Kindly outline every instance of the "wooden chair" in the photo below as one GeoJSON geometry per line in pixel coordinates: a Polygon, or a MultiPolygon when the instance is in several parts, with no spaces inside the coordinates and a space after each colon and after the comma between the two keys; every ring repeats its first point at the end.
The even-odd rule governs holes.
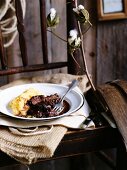
{"type": "MultiPolygon", "coordinates": [[[[125,150],[121,135],[119,133],[118,129],[114,129],[110,127],[107,123],[105,125],[105,123],[101,126],[99,126],[92,130],[69,130],[62,140],[55,152],[54,156],[52,158],[48,159],[44,159],[39,161],[40,162],[68,157],[78,155],[86,154],[92,152],[90,153],[95,153],[100,157],[114,170],[116,165],[117,170],[125,170],[126,168],[124,158],[125,160],[125,150]],[[112,162],[110,158],[101,151],[108,149],[112,149],[110,148],[116,148],[117,152],[117,156],[115,165],[112,162]]],[[[68,69],[68,73],[72,74],[76,74],[76,71],[77,67],[75,63],[71,57],[68,57],[68,61],[64,62],[59,62],[49,63],[48,60],[47,39],[46,26],[45,4],[45,0],[40,0],[40,14],[42,41],[42,45],[43,59],[44,63],[41,64],[31,65],[28,64],[27,50],[25,38],[24,33],[25,28],[24,28],[22,12],[21,7],[20,0],[15,0],[16,6],[16,12],[18,24],[17,26],[19,34],[19,41],[21,52],[22,61],[23,65],[22,66],[12,67],[8,67],[7,60],[6,56],[5,56],[3,44],[2,39],[2,35],[0,32],[0,55],[1,65],[0,76],[26,72],[54,69],[57,68],[67,67],[68,69]]],[[[1,167],[7,165],[5,164],[11,165],[16,163],[16,161],[9,157],[5,154],[1,152],[0,153],[0,165],[1,167]]],[[[70,12],[70,8],[72,8],[71,4],[67,6],[67,14],[69,17],[67,21],[68,29],[73,25],[71,24],[75,24],[72,14],[70,12]]]]}

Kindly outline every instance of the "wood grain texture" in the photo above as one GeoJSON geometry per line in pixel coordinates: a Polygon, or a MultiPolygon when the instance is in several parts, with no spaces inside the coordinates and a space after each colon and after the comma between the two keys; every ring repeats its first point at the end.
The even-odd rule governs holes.
{"type": "MultiPolygon", "coordinates": [[[[72,73],[75,74],[83,74],[82,71],[83,70],[79,68],[79,66],[82,68],[81,61],[81,57],[78,57],[82,55],[81,54],[80,49],[76,50],[73,54],[73,58],[72,56],[69,52],[69,48],[67,44],[67,54],[69,65],[70,65],[68,69],[68,71],[71,75],[72,73]],[[77,62],[80,65],[78,66],[76,63],[77,62]],[[74,61],[76,60],[76,62],[74,61]]],[[[74,7],[75,9],[75,3],[71,0],[66,0],[66,4],[67,10],[66,9],[67,13],[67,16],[70,16],[68,17],[67,18],[67,35],[69,38],[69,34],[70,30],[74,30],[72,29],[78,30],[78,26],[77,21],[73,12],[72,13],[73,9],[74,7]]]]}
{"type": "Polygon", "coordinates": [[[40,0],[40,21],[41,35],[42,48],[43,58],[44,63],[47,64],[48,62],[48,55],[47,40],[47,29],[46,14],[46,2],[44,0],[40,0]]]}
{"type": "MultiPolygon", "coordinates": [[[[26,42],[29,65],[38,64],[43,63],[43,58],[41,40],[41,28],[39,22],[40,22],[39,15],[40,17],[39,11],[40,7],[39,6],[39,0],[35,2],[34,0],[29,1],[26,1],[26,15],[24,21],[26,42]]],[[[67,59],[67,43],[62,41],[50,33],[49,32],[47,33],[48,39],[48,58],[49,62],[62,61],[66,61],[67,59]]],[[[67,39],[66,16],[66,0],[59,1],[57,0],[47,0],[46,3],[46,11],[47,15],[49,13],[49,9],[52,7],[56,8],[57,11],[61,19],[60,22],[59,26],[55,29],[55,33],[56,33],[64,39],[66,40],[67,39]]],[[[89,69],[90,75],[91,73],[94,81],[95,78],[95,44],[93,43],[93,39],[96,35],[95,34],[95,26],[94,29],[89,30],[85,36],[84,37],[84,44],[87,58],[87,62],[89,69]],[[94,45],[88,45],[92,43],[94,45]]],[[[9,66],[20,66],[22,65],[21,54],[19,50],[18,37],[16,37],[16,39],[13,44],[12,47],[7,49],[8,50],[10,55],[8,56],[9,62],[9,66]]],[[[9,76],[9,81],[13,81],[14,79],[18,79],[21,77],[28,77],[32,75],[48,74],[52,73],[63,72],[67,72],[67,68],[58,68],[51,71],[52,70],[37,72],[25,73],[13,75],[9,76]]],[[[91,1],[87,1],[86,8],[89,7],[89,10],[91,7],[91,3],[93,6],[93,2],[90,0],[91,1]]],[[[79,57],[81,53],[77,53],[78,58],[77,56],[78,61],[82,67],[82,59],[79,57]]],[[[84,1],[80,0],[82,1],[78,2],[84,5],[84,1]]]]}
{"type": "MultiPolygon", "coordinates": [[[[97,17],[96,4],[93,0],[89,0],[83,1],[85,0],[80,0],[80,2],[79,3],[84,5],[85,7],[88,11],[90,15],[90,22],[92,23],[92,27],[84,34],[84,46],[86,57],[87,64],[89,73],[91,74],[93,82],[96,84],[96,56],[97,58],[96,49],[96,34],[97,28],[96,23],[97,17]]],[[[86,29],[87,28],[81,30],[83,30],[83,33],[86,29]]]]}
{"type": "Polygon", "coordinates": [[[22,61],[24,66],[27,66],[28,64],[28,62],[27,49],[25,37],[24,33],[25,35],[25,30],[23,18],[23,13],[21,5],[21,1],[19,0],[17,0],[15,3],[16,14],[17,20],[17,29],[19,33],[19,42],[21,54],[22,61]]]}
{"type": "Polygon", "coordinates": [[[127,67],[127,50],[126,46],[127,42],[127,33],[126,29],[127,25],[127,21],[119,20],[121,21],[104,22],[100,22],[98,23],[97,36],[97,84],[99,84],[115,79],[123,79],[127,80],[127,73],[126,75],[127,67]]]}
{"type": "Polygon", "coordinates": [[[5,53],[5,51],[3,45],[3,40],[1,32],[1,26],[0,29],[0,55],[1,67],[2,69],[6,69],[7,67],[7,57],[5,53]]]}
{"type": "MultiPolygon", "coordinates": [[[[56,10],[60,18],[60,22],[59,24],[54,31],[57,34],[64,39],[67,40],[67,36],[66,31],[67,33],[66,22],[66,0],[51,0],[51,7],[54,7],[56,10]]],[[[51,44],[52,57],[52,61],[66,61],[67,59],[67,53],[66,46],[67,46],[66,42],[62,41],[53,35],[51,35],[51,42],[52,46],[51,44]]],[[[53,73],[60,72],[67,72],[67,70],[65,69],[57,69],[59,70],[54,70],[53,73]]]]}

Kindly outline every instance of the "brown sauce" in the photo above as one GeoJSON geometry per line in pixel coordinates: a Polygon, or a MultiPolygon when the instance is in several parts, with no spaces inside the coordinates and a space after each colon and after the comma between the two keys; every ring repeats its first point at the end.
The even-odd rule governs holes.
{"type": "Polygon", "coordinates": [[[64,109],[61,111],[59,115],[61,115],[69,111],[70,107],[70,104],[65,100],[64,99],[63,104],[64,109]]]}
{"type": "Polygon", "coordinates": [[[65,99],[63,102],[63,110],[62,111],[58,113],[54,111],[50,110],[50,111],[45,113],[42,109],[42,111],[37,108],[29,108],[29,110],[27,111],[30,111],[26,113],[28,113],[27,116],[28,117],[45,118],[48,117],[46,118],[51,117],[56,117],[65,113],[69,111],[70,107],[70,105],[65,99]]]}

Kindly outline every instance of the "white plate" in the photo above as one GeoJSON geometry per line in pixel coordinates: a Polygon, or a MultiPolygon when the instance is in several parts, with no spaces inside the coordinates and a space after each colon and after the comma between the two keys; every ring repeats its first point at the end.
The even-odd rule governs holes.
{"type": "Polygon", "coordinates": [[[72,90],[67,94],[66,99],[70,105],[70,107],[69,111],[61,115],[52,117],[42,118],[28,118],[16,116],[12,113],[11,109],[9,109],[8,104],[8,103],[23,92],[31,87],[36,89],[43,93],[45,96],[50,95],[56,93],[60,96],[62,96],[66,91],[68,87],[66,86],[54,84],[46,83],[32,83],[30,84],[19,85],[17,86],[11,87],[1,91],[0,94],[0,112],[8,116],[15,118],[27,120],[50,120],[55,118],[59,118],[70,114],[80,109],[84,102],[83,95],[79,92],[75,90],[72,90]]]}

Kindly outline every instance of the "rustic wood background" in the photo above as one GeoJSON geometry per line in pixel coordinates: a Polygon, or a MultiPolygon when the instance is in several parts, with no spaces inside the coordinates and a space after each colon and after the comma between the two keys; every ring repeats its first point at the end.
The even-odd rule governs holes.
{"type": "MultiPolygon", "coordinates": [[[[39,63],[43,62],[42,58],[41,43],[40,31],[39,18],[39,1],[36,1],[32,0],[30,1],[26,1],[27,5],[26,15],[24,20],[26,29],[25,31],[26,41],[28,50],[29,64],[39,63]]],[[[95,80],[95,58],[96,60],[95,43],[96,39],[95,38],[96,31],[96,27],[94,24],[93,26],[84,36],[84,40],[86,56],[89,70],[90,74],[93,76],[93,80],[95,80]]],[[[48,36],[48,45],[49,61],[66,61],[67,57],[67,52],[66,48],[67,44],[48,32],[47,34],[48,36]]],[[[55,7],[61,19],[60,22],[59,26],[57,27],[55,31],[58,35],[64,39],[68,39],[66,37],[66,31],[67,33],[66,26],[66,0],[46,0],[47,9],[47,13],[49,12],[50,7],[55,7]]],[[[18,36],[17,36],[12,46],[10,47],[6,50],[8,58],[9,65],[12,66],[18,65],[19,67],[21,64],[21,60],[18,41],[18,36]]],[[[62,69],[58,69],[51,71],[46,71],[26,74],[24,73],[8,76],[1,77],[0,81],[0,85],[5,84],[10,81],[13,81],[14,79],[18,79],[22,77],[26,77],[34,75],[39,75],[53,73],[61,72],[65,72],[68,71],[64,68],[60,68],[62,69]]],[[[79,3],[85,5],[88,10],[92,11],[92,7],[94,9],[93,11],[95,12],[95,8],[94,8],[96,4],[89,1],[85,1],[81,0],[80,1],[79,3]]]]}
{"type": "MultiPolygon", "coordinates": [[[[100,23],[97,19],[97,12],[96,3],[91,0],[80,0],[79,3],[85,5],[88,10],[90,11],[91,21],[93,25],[90,29],[84,36],[84,45],[87,61],[88,69],[92,77],[94,83],[98,85],[114,79],[127,79],[126,73],[127,51],[126,47],[127,35],[126,27],[127,25],[127,19],[122,20],[100,21],[100,23]]],[[[38,7],[39,4],[38,1],[30,0],[32,1],[27,1],[27,7],[25,20],[26,32],[26,36],[28,51],[28,55],[30,59],[30,64],[43,62],[42,57],[40,34],[39,18],[38,7]]],[[[65,61],[67,57],[66,43],[60,40],[53,35],[48,32],[48,45],[49,61],[65,61]]],[[[55,7],[59,14],[61,18],[60,25],[56,29],[57,34],[66,39],[66,21],[65,23],[66,15],[66,0],[46,0],[47,8],[47,14],[51,6],[52,7],[55,7]]],[[[18,41],[18,35],[12,46],[7,49],[6,51],[8,58],[9,65],[20,65],[21,61],[19,48],[18,41]]],[[[25,77],[33,75],[37,75],[61,72],[66,72],[66,69],[57,69],[52,71],[44,71],[42,72],[25,74],[23,73],[12,76],[6,76],[0,77],[0,85],[5,84],[8,82],[21,77],[25,77]]]]}
{"type": "MultiPolygon", "coordinates": [[[[101,84],[114,79],[127,79],[127,50],[126,46],[127,42],[127,19],[122,20],[104,21],[99,22],[97,18],[97,1],[89,0],[78,0],[79,4],[83,4],[87,8],[90,13],[91,17],[91,21],[93,25],[91,29],[84,35],[84,45],[87,61],[89,71],[92,76],[93,81],[96,85],[101,84]]],[[[25,18],[26,34],[27,46],[29,51],[28,55],[30,59],[30,64],[38,63],[42,62],[42,55],[40,39],[40,27],[38,24],[39,16],[38,11],[38,1],[32,0],[26,1],[27,3],[26,17],[25,18]]],[[[111,170],[106,165],[101,163],[94,155],[88,154],[88,156],[80,156],[80,159],[76,158],[64,159],[61,160],[48,162],[48,164],[38,165],[38,168],[33,165],[31,169],[53,170],[64,169],[68,170],[71,169],[76,170],[74,169],[98,170],[103,170],[111,170]]],[[[48,46],[49,58],[50,61],[65,61],[67,57],[66,44],[49,33],[48,34],[48,40],[49,48],[48,46]]],[[[61,22],[59,26],[56,30],[57,34],[66,39],[66,25],[65,21],[66,17],[66,0],[46,0],[47,6],[47,14],[51,7],[55,7],[59,14],[61,18],[61,22]]],[[[6,50],[8,58],[9,65],[20,65],[21,61],[19,48],[18,41],[18,36],[15,41],[11,47],[6,50]]],[[[26,73],[19,74],[12,76],[6,76],[0,77],[0,85],[5,84],[15,79],[19,79],[21,77],[28,77],[33,75],[37,75],[53,73],[50,71],[43,71],[43,72],[24,74],[26,73]]],[[[61,72],[66,72],[66,69],[57,69],[52,72],[54,73],[61,72]]],[[[19,169],[26,169],[23,165],[19,169]]],[[[14,169],[14,167],[11,168],[14,169]]]]}
{"type": "Polygon", "coordinates": [[[110,21],[100,22],[98,23],[97,34],[97,43],[96,41],[97,49],[97,83],[99,84],[103,83],[107,81],[110,81],[114,79],[123,79],[127,80],[127,73],[126,75],[127,69],[127,47],[126,49],[127,41],[127,20],[120,20],[118,21],[110,21]]]}

